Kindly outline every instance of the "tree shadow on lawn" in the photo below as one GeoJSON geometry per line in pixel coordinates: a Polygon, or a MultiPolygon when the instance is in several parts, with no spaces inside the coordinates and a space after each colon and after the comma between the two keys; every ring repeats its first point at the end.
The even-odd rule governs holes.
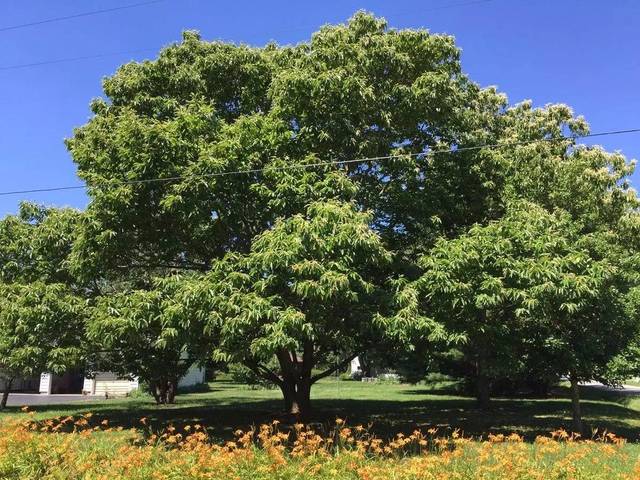
{"type": "MultiPolygon", "coordinates": [[[[362,399],[318,399],[313,401],[314,414],[312,421],[318,429],[328,429],[335,424],[335,418],[344,418],[348,425],[370,425],[370,430],[379,437],[389,438],[400,432],[408,434],[417,428],[437,427],[440,435],[446,435],[458,428],[465,436],[484,437],[489,433],[507,433],[518,432],[531,442],[537,435],[547,435],[552,431],[562,427],[568,429],[570,424],[570,401],[565,398],[533,399],[494,399],[488,412],[478,409],[474,399],[462,397],[437,397],[429,390],[429,396],[424,399],[404,401],[362,399]]],[[[156,406],[150,401],[140,401],[109,405],[109,401],[90,405],[53,405],[36,407],[39,414],[49,411],[57,415],[66,411],[70,414],[91,411],[95,414],[90,421],[96,425],[106,418],[112,427],[143,428],[140,419],[144,417],[150,428],[156,432],[170,425],[202,424],[215,439],[230,439],[237,428],[247,430],[253,426],[279,419],[282,406],[280,399],[263,399],[247,401],[247,397],[217,399],[213,397],[200,398],[193,396],[179,399],[177,404],[169,406],[156,406]]],[[[585,398],[583,402],[583,416],[588,427],[611,431],[632,441],[639,441],[640,413],[617,403],[598,392],[593,394],[585,389],[585,398]]]]}

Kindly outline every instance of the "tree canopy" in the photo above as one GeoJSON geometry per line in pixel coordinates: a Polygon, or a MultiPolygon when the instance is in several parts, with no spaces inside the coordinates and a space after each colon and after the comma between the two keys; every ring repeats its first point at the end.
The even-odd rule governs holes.
{"type": "Polygon", "coordinates": [[[38,375],[42,372],[63,373],[68,369],[81,365],[85,350],[83,349],[84,321],[86,313],[86,303],[62,284],[45,284],[40,281],[24,285],[0,283],[0,377],[6,384],[0,407],[5,408],[12,382],[15,378],[38,375]]]}
{"type": "Polygon", "coordinates": [[[505,99],[492,89],[481,89],[460,72],[459,54],[452,37],[431,34],[424,30],[395,30],[369,14],[358,13],[345,25],[323,27],[309,42],[286,48],[271,44],[261,48],[202,41],[197,33],[185,32],[183,42],[164,49],[157,60],[127,64],[104,82],[106,98],[92,103],[93,118],[67,141],[80,176],[92,187],[86,230],[75,250],[85,267],[99,272],[120,268],[173,268],[208,269],[209,261],[231,251],[248,252],[252,239],[280,217],[302,212],[307,202],[344,195],[341,187],[334,186],[336,165],[328,170],[291,168],[303,164],[406,153],[413,155],[384,160],[347,164],[342,170],[353,183],[357,202],[373,213],[372,224],[395,247],[412,250],[433,240],[435,234],[469,224],[482,214],[486,180],[480,164],[488,162],[487,155],[426,156],[430,150],[492,141],[499,132],[505,99]],[[153,178],[181,178],[165,182],[146,182],[153,178]],[[227,172],[247,170],[247,174],[223,175],[227,172]]]}
{"type": "Polygon", "coordinates": [[[152,289],[121,292],[99,298],[87,323],[87,338],[90,348],[87,369],[92,373],[107,371],[117,373],[123,378],[138,377],[139,381],[148,386],[157,403],[173,403],[177,390],[179,379],[184,376],[192,365],[203,362],[209,357],[212,339],[201,315],[188,308],[188,281],[176,276],[165,279],[155,279],[152,289]]]}
{"type": "Polygon", "coordinates": [[[81,215],[78,210],[49,208],[29,203],[21,203],[18,215],[9,215],[0,221],[0,282],[9,283],[21,282],[26,283],[38,281],[71,285],[76,283],[71,271],[69,259],[81,215]]]}
{"type": "Polygon", "coordinates": [[[356,210],[355,204],[339,202],[316,202],[309,205],[305,212],[276,222],[273,228],[258,236],[248,254],[231,254],[215,264],[214,268],[202,279],[200,288],[194,290],[192,299],[185,301],[198,311],[210,311],[210,329],[219,334],[219,343],[214,352],[218,358],[243,363],[256,374],[279,386],[284,394],[286,411],[304,416],[309,412],[309,396],[311,385],[342,367],[357,355],[372,347],[383,332],[375,322],[376,315],[384,309],[386,299],[382,284],[390,258],[379,237],[370,227],[371,215],[356,210]],[[341,359],[324,371],[313,372],[331,354],[341,359]],[[278,359],[279,371],[272,371],[267,364],[274,356],[278,359]]]}
{"type": "MultiPolygon", "coordinates": [[[[633,301],[636,297],[634,280],[627,269],[631,262],[619,263],[610,250],[615,249],[607,235],[599,232],[581,236],[581,229],[566,212],[551,213],[532,203],[520,203],[510,207],[504,217],[485,226],[476,226],[457,238],[438,242],[431,252],[420,260],[424,274],[409,288],[417,302],[415,309],[432,314],[451,331],[459,333],[464,339],[465,359],[475,371],[478,397],[482,405],[487,406],[491,381],[502,376],[518,375],[523,370],[537,364],[538,370],[569,376],[576,393],[579,380],[606,379],[607,365],[637,334],[639,324],[633,301]]],[[[580,425],[577,410],[576,425],[580,425]]]]}

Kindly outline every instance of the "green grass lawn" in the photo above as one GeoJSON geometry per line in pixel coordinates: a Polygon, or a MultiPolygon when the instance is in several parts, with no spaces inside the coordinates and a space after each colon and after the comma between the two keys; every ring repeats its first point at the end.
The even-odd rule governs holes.
{"type": "MultiPolygon", "coordinates": [[[[442,385],[416,385],[343,381],[328,379],[314,385],[312,392],[315,421],[330,423],[337,417],[346,419],[349,424],[371,425],[376,434],[385,437],[401,432],[407,433],[418,427],[438,426],[442,430],[459,428],[467,435],[480,436],[492,432],[519,432],[529,439],[561,427],[568,427],[570,420],[570,404],[561,388],[553,398],[537,399],[495,399],[489,412],[477,409],[474,399],[457,395],[442,385]]],[[[229,438],[235,429],[268,422],[278,417],[281,410],[280,390],[255,389],[225,381],[217,381],[209,384],[210,390],[204,393],[191,393],[178,396],[176,405],[157,407],[150,397],[118,399],[78,404],[43,406],[34,407],[38,419],[92,412],[97,423],[106,417],[112,426],[138,427],[140,418],[145,416],[156,429],[170,424],[199,423],[207,426],[213,435],[219,438],[229,438]]],[[[585,421],[590,427],[611,430],[633,442],[640,440],[640,397],[623,396],[583,388],[583,412],[585,421]]],[[[11,408],[0,415],[0,419],[26,415],[18,408],[11,408]]]]}

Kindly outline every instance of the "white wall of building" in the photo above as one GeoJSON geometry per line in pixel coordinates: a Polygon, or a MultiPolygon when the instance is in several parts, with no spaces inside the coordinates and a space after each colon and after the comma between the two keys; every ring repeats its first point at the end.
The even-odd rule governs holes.
{"type": "MultiPolygon", "coordinates": [[[[126,396],[139,387],[139,382],[138,378],[128,379],[119,378],[116,374],[109,372],[100,372],[95,375],[95,378],[84,378],[83,392],[88,395],[107,396],[111,397],[126,396]]],[[[179,381],[178,388],[186,388],[195,386],[205,382],[205,369],[194,364],[189,369],[185,375],[179,381]]]]}
{"type": "Polygon", "coordinates": [[[179,388],[186,388],[191,387],[205,383],[205,369],[197,365],[198,364],[193,364],[182,378],[179,380],[178,385],[179,388]]]}
{"type": "Polygon", "coordinates": [[[99,372],[92,378],[84,378],[83,393],[88,395],[107,396],[112,397],[121,396],[125,396],[138,388],[139,382],[137,378],[130,379],[124,378],[119,378],[116,374],[109,372],[99,372]]]}

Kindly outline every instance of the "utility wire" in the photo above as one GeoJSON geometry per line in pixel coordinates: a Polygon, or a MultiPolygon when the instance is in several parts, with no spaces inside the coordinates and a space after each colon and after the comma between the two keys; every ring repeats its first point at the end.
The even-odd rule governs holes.
{"type": "MultiPolygon", "coordinates": [[[[7,71],[41,66],[102,58],[120,55],[146,52],[151,51],[158,51],[157,47],[138,50],[88,55],[58,59],[3,66],[0,66],[0,71],[7,71]]],[[[24,24],[0,28],[0,32],[33,26],[41,24],[55,22],[75,18],[92,15],[141,6],[149,4],[159,3],[167,0],[154,0],[125,6],[73,15],[24,24]]],[[[470,6],[478,4],[488,3],[495,0],[473,0],[475,1],[462,2],[439,6],[421,10],[418,12],[422,13],[460,7],[470,6]]],[[[277,31],[273,33],[286,33],[316,27],[313,25],[300,26],[285,30],[277,31]]],[[[391,12],[395,14],[408,12],[404,11],[402,12],[391,12]]]]}
{"type": "Polygon", "coordinates": [[[0,71],[15,70],[38,66],[71,62],[84,60],[110,57],[122,55],[141,53],[158,50],[149,48],[147,49],[142,49],[125,51],[83,56],[64,58],[60,59],[29,63],[4,66],[0,66],[0,71]]]}
{"type": "Polygon", "coordinates": [[[161,3],[167,0],[151,0],[149,1],[141,2],[122,6],[99,10],[90,11],[76,14],[51,18],[32,22],[2,27],[0,27],[0,32],[15,30],[21,29],[44,24],[60,22],[72,19],[97,15],[117,11],[161,3]]]}
{"type": "Polygon", "coordinates": [[[454,154],[461,152],[474,151],[487,148],[494,149],[506,147],[523,146],[538,143],[552,143],[566,141],[573,142],[579,139],[634,133],[640,133],[640,128],[600,132],[590,134],[569,136],[558,138],[549,138],[512,142],[488,144],[474,146],[434,150],[424,152],[400,154],[342,160],[325,161],[306,164],[297,164],[278,167],[269,167],[202,174],[126,181],[120,181],[100,186],[79,185],[21,190],[0,192],[0,196],[84,189],[88,188],[105,189],[121,186],[156,183],[167,183],[184,180],[219,177],[259,173],[265,171],[279,171],[297,169],[304,169],[323,166],[352,164],[406,157],[415,157],[449,153],[454,154]]]}

